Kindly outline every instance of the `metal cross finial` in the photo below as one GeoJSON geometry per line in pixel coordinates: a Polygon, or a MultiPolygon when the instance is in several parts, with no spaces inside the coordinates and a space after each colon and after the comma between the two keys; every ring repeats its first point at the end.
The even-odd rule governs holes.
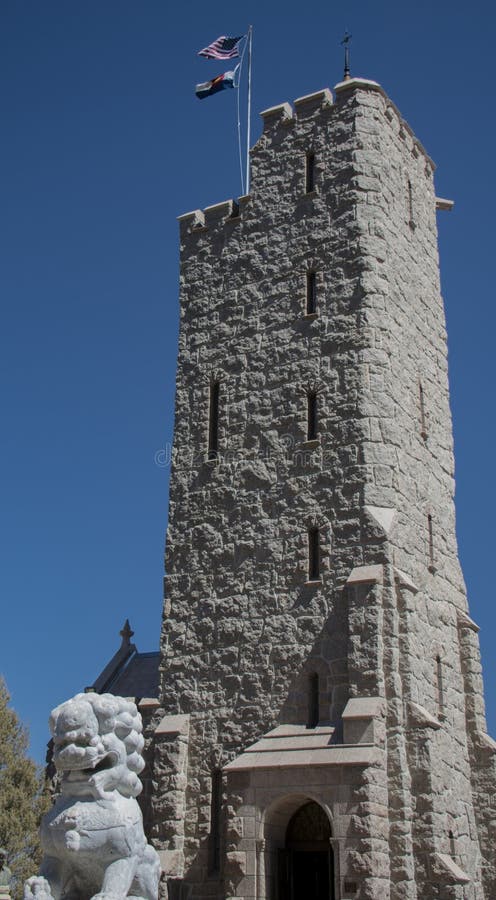
{"type": "Polygon", "coordinates": [[[349,45],[352,37],[353,36],[346,31],[343,40],[341,41],[341,45],[344,46],[344,76],[343,80],[349,80],[351,76],[350,73],[350,50],[349,45]]]}

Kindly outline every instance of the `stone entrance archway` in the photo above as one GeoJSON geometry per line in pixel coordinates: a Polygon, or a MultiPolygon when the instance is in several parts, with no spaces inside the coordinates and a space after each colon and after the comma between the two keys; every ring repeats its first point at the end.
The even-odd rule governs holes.
{"type": "Polygon", "coordinates": [[[330,841],[332,834],[329,820],[325,812],[317,802],[309,801],[298,808],[291,818],[286,829],[285,847],[279,850],[278,861],[277,900],[334,900],[334,863],[332,847],[330,841]]]}
{"type": "Polygon", "coordinates": [[[334,842],[329,810],[315,799],[302,793],[283,796],[270,805],[263,817],[263,839],[259,847],[258,864],[258,898],[266,900],[336,900],[335,883],[338,875],[334,870],[334,842]]]}

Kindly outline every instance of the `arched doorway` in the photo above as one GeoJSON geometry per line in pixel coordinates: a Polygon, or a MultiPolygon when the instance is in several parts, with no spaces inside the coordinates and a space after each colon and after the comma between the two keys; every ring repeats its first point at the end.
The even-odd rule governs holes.
{"type": "Polygon", "coordinates": [[[278,880],[278,900],[335,900],[334,883],[334,863],[333,850],[330,841],[332,834],[329,820],[325,812],[318,803],[311,801],[301,805],[292,816],[286,830],[285,847],[279,851],[278,880]]]}

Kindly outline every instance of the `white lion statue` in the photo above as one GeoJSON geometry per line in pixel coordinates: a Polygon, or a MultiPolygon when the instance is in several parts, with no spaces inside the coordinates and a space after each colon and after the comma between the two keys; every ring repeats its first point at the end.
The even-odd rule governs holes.
{"type": "Polygon", "coordinates": [[[49,719],[54,745],[54,761],[60,777],[61,791],[52,808],[42,819],[41,838],[44,854],[39,875],[29,879],[24,886],[24,900],[122,900],[127,897],[157,900],[160,866],[158,854],[146,841],[141,812],[136,799],[143,788],[138,776],[144,767],[142,721],[134,702],[108,694],[85,693],[77,695],[54,709],[49,719]]]}

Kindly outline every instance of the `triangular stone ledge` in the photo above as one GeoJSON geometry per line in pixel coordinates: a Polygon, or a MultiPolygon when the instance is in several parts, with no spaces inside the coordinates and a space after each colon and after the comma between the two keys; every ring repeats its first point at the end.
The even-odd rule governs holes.
{"type": "Polygon", "coordinates": [[[364,507],[365,512],[380,526],[386,535],[388,535],[392,527],[396,512],[395,508],[382,507],[366,505],[364,507]]]}
{"type": "Polygon", "coordinates": [[[411,578],[403,571],[395,567],[394,570],[396,580],[398,584],[402,586],[407,588],[413,592],[418,593],[419,589],[415,584],[411,578]]]}
{"type": "Polygon", "coordinates": [[[418,728],[432,728],[437,730],[441,728],[441,724],[438,719],[434,717],[431,713],[422,706],[413,702],[409,702],[408,706],[409,712],[409,722],[410,726],[418,728]]]}
{"type": "Polygon", "coordinates": [[[472,880],[457,864],[448,854],[435,852],[431,866],[436,879],[442,879],[443,882],[451,884],[467,884],[472,880]]]}
{"type": "Polygon", "coordinates": [[[459,628],[467,628],[477,633],[481,630],[479,627],[467,614],[463,613],[458,613],[458,624],[459,628]]]}
{"type": "Polygon", "coordinates": [[[487,750],[492,752],[496,752],[496,741],[489,735],[483,732],[479,732],[477,735],[476,742],[481,749],[487,750]]]}

